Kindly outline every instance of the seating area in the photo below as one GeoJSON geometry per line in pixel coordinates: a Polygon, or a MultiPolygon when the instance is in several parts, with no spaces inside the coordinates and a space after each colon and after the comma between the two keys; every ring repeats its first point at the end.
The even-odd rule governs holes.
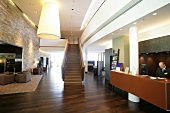
{"type": "Polygon", "coordinates": [[[15,75],[10,73],[4,73],[0,74],[0,85],[4,85],[12,83],[15,81],[15,75]]]}
{"type": "Polygon", "coordinates": [[[39,74],[40,73],[40,69],[38,68],[33,68],[33,69],[32,73],[35,74],[39,74]]]}
{"type": "Polygon", "coordinates": [[[4,85],[9,84],[14,82],[21,83],[25,83],[31,81],[31,78],[32,76],[30,72],[23,72],[15,73],[7,72],[3,72],[5,73],[1,73],[0,76],[0,85],[4,85]]]}
{"type": "Polygon", "coordinates": [[[23,72],[16,74],[15,80],[17,81],[15,82],[21,83],[25,83],[31,81],[31,73],[29,72],[23,72]]]}
{"type": "Polygon", "coordinates": [[[42,73],[47,71],[47,68],[45,67],[40,67],[38,68],[33,68],[32,73],[35,74],[42,74],[42,73]]]}

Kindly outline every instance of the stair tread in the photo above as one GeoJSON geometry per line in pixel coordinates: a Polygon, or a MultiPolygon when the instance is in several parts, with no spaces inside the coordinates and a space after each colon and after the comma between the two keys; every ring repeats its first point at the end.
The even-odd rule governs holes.
{"type": "Polygon", "coordinates": [[[74,80],[81,79],[81,75],[79,78],[79,76],[75,77],[69,76],[71,77],[67,76],[69,77],[65,77],[65,80],[74,80]]]}
{"type": "Polygon", "coordinates": [[[81,68],[67,68],[64,70],[70,70],[77,71],[81,71],[81,68]]]}
{"type": "Polygon", "coordinates": [[[68,71],[64,73],[67,74],[81,74],[81,72],[75,72],[77,73],[68,71]]]}
{"type": "Polygon", "coordinates": [[[65,76],[65,80],[81,80],[81,76],[65,76]]]}
{"type": "Polygon", "coordinates": [[[66,77],[81,77],[80,73],[79,75],[66,75],[66,77]]]}
{"type": "Polygon", "coordinates": [[[68,58],[66,62],[66,67],[64,73],[64,84],[73,85],[82,85],[82,77],[81,75],[82,71],[81,73],[80,58],[80,50],[78,44],[69,44],[68,49],[68,58]]]}
{"type": "Polygon", "coordinates": [[[81,73],[77,74],[63,74],[66,76],[81,76],[81,73]]]}
{"type": "MultiPolygon", "coordinates": [[[[75,72],[71,71],[65,71],[65,73],[71,73],[72,74],[76,72],[74,71],[75,72]]],[[[78,74],[82,72],[80,71],[76,71],[77,75],[78,74]],[[79,73],[77,73],[77,72],[78,72],[79,73]]]]}
{"type": "Polygon", "coordinates": [[[63,82],[66,83],[71,83],[69,84],[73,83],[71,84],[78,84],[76,83],[81,84],[83,83],[81,82],[70,81],[68,82],[63,82]]]}

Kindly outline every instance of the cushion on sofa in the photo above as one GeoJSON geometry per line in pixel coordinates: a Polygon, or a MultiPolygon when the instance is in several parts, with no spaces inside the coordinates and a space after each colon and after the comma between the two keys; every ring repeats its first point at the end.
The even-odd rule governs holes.
{"type": "Polygon", "coordinates": [[[0,85],[5,85],[11,83],[13,83],[15,80],[15,76],[16,75],[12,74],[7,73],[9,74],[2,73],[4,74],[0,74],[0,85]]]}
{"type": "Polygon", "coordinates": [[[25,83],[31,81],[31,78],[32,76],[30,72],[24,72],[20,73],[17,73],[16,78],[15,76],[16,82],[22,83],[25,83]]]}

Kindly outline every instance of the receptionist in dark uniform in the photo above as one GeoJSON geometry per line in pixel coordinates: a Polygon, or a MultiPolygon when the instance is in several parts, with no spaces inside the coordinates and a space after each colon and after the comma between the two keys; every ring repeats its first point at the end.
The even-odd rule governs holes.
{"type": "Polygon", "coordinates": [[[162,78],[166,78],[170,79],[170,68],[167,68],[164,62],[159,62],[159,68],[157,68],[156,74],[157,76],[162,78]]]}

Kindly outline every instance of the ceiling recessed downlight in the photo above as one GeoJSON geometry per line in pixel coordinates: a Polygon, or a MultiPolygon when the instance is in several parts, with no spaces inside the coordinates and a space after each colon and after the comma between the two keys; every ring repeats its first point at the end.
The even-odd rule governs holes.
{"type": "Polygon", "coordinates": [[[158,14],[156,13],[151,14],[154,15],[154,16],[158,14]]]}

